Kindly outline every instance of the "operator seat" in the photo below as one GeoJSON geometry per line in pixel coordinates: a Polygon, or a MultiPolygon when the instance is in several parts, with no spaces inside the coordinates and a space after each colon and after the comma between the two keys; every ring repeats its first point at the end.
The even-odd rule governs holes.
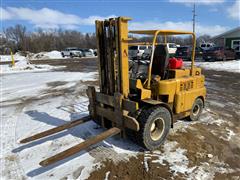
{"type": "Polygon", "coordinates": [[[162,45],[156,45],[155,48],[153,59],[152,70],[152,74],[155,75],[159,75],[161,78],[163,80],[167,78],[167,68],[169,61],[169,56],[167,46],[164,44],[160,44],[162,45]]]}

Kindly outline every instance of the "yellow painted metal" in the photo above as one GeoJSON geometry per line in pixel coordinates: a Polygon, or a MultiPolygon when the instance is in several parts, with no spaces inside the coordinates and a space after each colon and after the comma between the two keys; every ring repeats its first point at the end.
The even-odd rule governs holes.
{"type": "Polygon", "coordinates": [[[130,42],[129,41],[128,46],[144,45],[152,45],[152,43],[148,42],[130,42]]]}
{"type": "MultiPolygon", "coordinates": [[[[168,73],[169,73],[169,79],[175,78],[179,78],[189,76],[191,75],[190,69],[184,68],[186,69],[170,69],[168,73]]],[[[194,67],[192,73],[193,71],[193,76],[196,76],[201,75],[201,68],[198,68],[194,67]]]]}
{"type": "Polygon", "coordinates": [[[192,58],[191,69],[191,75],[193,75],[193,71],[194,67],[195,56],[196,42],[196,37],[195,33],[192,33],[192,45],[193,43],[192,51],[192,55],[191,60],[192,58]]]}
{"type": "Polygon", "coordinates": [[[167,44],[167,36],[168,35],[164,34],[164,43],[167,44]]]}
{"type": "Polygon", "coordinates": [[[178,78],[186,76],[189,76],[190,74],[190,69],[170,69],[169,72],[169,78],[172,78],[170,79],[174,78],[178,78]]]}
{"type": "Polygon", "coordinates": [[[202,97],[204,98],[206,94],[206,88],[204,87],[200,88],[198,88],[186,91],[185,90],[184,106],[184,110],[182,111],[186,111],[191,109],[194,102],[197,97],[202,97]]]}
{"type": "MultiPolygon", "coordinates": [[[[204,99],[206,95],[206,89],[204,86],[204,77],[201,73],[201,69],[194,67],[196,41],[196,37],[194,33],[186,31],[166,30],[148,30],[132,31],[128,31],[128,21],[131,18],[119,17],[116,22],[118,22],[118,30],[119,42],[117,45],[116,49],[119,60],[119,68],[121,76],[120,83],[121,89],[121,93],[123,96],[123,102],[125,102],[124,100],[128,99],[129,89],[137,89],[141,91],[141,95],[139,100],[153,100],[166,103],[173,107],[173,112],[176,114],[183,114],[187,116],[194,102],[197,97],[201,97],[204,99]],[[156,38],[160,35],[164,35],[164,43],[167,43],[167,35],[192,35],[192,46],[193,46],[191,69],[170,69],[168,73],[169,73],[169,78],[165,80],[161,80],[161,78],[156,78],[152,79],[152,71],[154,52],[155,47],[158,43],[156,38]],[[150,63],[148,69],[148,75],[147,79],[144,83],[139,79],[131,79],[129,85],[128,62],[128,46],[132,46],[134,45],[152,45],[152,49],[150,63]],[[128,33],[152,35],[153,39],[151,43],[145,42],[139,42],[133,43],[129,37],[128,39],[128,33]]],[[[107,102],[109,101],[103,100],[107,102]]]]}
{"type": "Polygon", "coordinates": [[[194,64],[195,58],[196,38],[196,37],[195,33],[186,31],[168,30],[131,30],[133,31],[129,31],[129,33],[138,34],[142,34],[151,35],[155,36],[153,37],[152,48],[153,49],[152,52],[151,57],[148,74],[148,78],[147,85],[145,88],[150,89],[151,83],[152,68],[153,60],[154,51],[156,43],[157,37],[159,35],[164,35],[165,43],[167,43],[167,35],[192,35],[192,42],[193,46],[192,51],[192,56],[191,71],[191,75],[193,75],[194,64]]]}
{"type": "Polygon", "coordinates": [[[154,35],[152,46],[151,58],[148,70],[148,74],[147,87],[145,88],[150,89],[151,82],[152,68],[153,61],[154,53],[155,46],[158,33],[158,31],[156,31],[154,35]]]}
{"type": "Polygon", "coordinates": [[[187,31],[170,30],[130,30],[129,33],[136,34],[142,34],[151,35],[155,35],[157,33],[159,35],[179,35],[190,34],[194,34],[193,32],[187,31]]]}
{"type": "Polygon", "coordinates": [[[121,85],[122,93],[125,98],[128,98],[129,90],[129,80],[128,73],[129,69],[128,62],[128,25],[128,21],[132,19],[130,18],[124,17],[120,17],[119,20],[119,30],[120,44],[119,49],[120,47],[120,60],[121,78],[121,85]]]}
{"type": "MultiPolygon", "coordinates": [[[[188,111],[190,110],[196,98],[201,97],[205,100],[206,93],[206,89],[204,86],[204,79],[205,79],[203,75],[200,75],[190,76],[190,70],[188,70],[188,76],[184,76],[166,80],[163,80],[156,83],[153,83],[151,87],[152,91],[152,97],[157,97],[166,96],[168,97],[167,102],[174,105],[175,113],[179,113],[183,112],[188,111]]],[[[195,72],[199,71],[199,68],[195,68],[193,72],[195,72]]]]}
{"type": "Polygon", "coordinates": [[[159,88],[158,95],[156,96],[163,95],[168,95],[168,103],[172,103],[174,100],[174,96],[176,92],[177,88],[177,83],[180,81],[176,79],[171,79],[173,80],[163,80],[158,83],[158,87],[159,85],[158,90],[159,88]]]}
{"type": "Polygon", "coordinates": [[[12,66],[14,67],[15,66],[15,62],[12,51],[10,51],[11,55],[12,66]]]}
{"type": "Polygon", "coordinates": [[[194,89],[187,91],[182,91],[178,93],[176,93],[175,102],[174,100],[175,113],[180,113],[182,112],[191,110],[192,106],[194,102],[197,97],[200,97],[204,99],[204,98],[206,94],[206,88],[204,87],[200,88],[194,89]]]}
{"type": "Polygon", "coordinates": [[[151,90],[146,89],[144,88],[140,79],[137,79],[136,84],[136,88],[140,90],[141,90],[141,99],[147,99],[151,98],[151,90]]]}

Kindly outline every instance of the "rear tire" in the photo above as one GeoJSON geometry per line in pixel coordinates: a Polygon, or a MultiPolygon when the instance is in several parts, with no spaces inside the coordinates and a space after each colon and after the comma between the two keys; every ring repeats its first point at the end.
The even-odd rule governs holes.
{"type": "Polygon", "coordinates": [[[140,125],[140,129],[136,134],[136,140],[138,144],[149,150],[154,150],[159,148],[164,142],[165,141],[171,127],[171,114],[167,108],[159,106],[155,106],[147,109],[143,109],[141,113],[138,118],[139,123],[140,125]]]}
{"type": "Polygon", "coordinates": [[[203,105],[203,100],[201,98],[197,98],[194,103],[191,110],[190,115],[188,118],[190,121],[196,121],[198,120],[203,109],[204,103],[203,105]]]}

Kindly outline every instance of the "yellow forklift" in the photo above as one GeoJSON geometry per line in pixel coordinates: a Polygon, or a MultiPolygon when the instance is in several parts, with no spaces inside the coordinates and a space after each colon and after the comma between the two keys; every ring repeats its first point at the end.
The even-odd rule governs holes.
{"type": "Polygon", "coordinates": [[[201,73],[201,69],[194,66],[196,39],[194,32],[167,30],[150,30],[128,31],[128,21],[132,19],[125,17],[119,17],[101,21],[96,21],[96,33],[98,49],[99,85],[99,92],[95,90],[95,87],[88,87],[87,92],[89,99],[89,116],[85,117],[31,136],[20,141],[20,143],[27,143],[73,127],[88,121],[93,120],[107,130],[100,134],[89,138],[83,142],[64,151],[42,161],[39,165],[47,166],[72,155],[111,136],[119,134],[124,138],[129,138],[136,142],[140,145],[149,150],[155,150],[164,142],[169,132],[170,128],[173,128],[174,122],[178,119],[187,118],[193,121],[198,119],[204,106],[206,91],[204,84],[204,77],[201,73]],[[192,50],[191,67],[187,68],[173,69],[169,68],[169,56],[166,44],[156,42],[159,36],[167,36],[170,35],[192,35],[192,50]],[[129,70],[129,64],[128,49],[133,43],[131,38],[129,38],[129,33],[141,35],[149,35],[153,37],[151,45],[152,49],[150,59],[145,63],[144,68],[135,68],[135,71],[129,70]],[[142,69],[141,72],[137,70],[142,69]]]}

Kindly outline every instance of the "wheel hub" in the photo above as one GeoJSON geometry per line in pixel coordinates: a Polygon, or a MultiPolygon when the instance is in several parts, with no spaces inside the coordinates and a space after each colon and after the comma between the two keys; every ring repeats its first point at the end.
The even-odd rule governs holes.
{"type": "Polygon", "coordinates": [[[164,131],[165,125],[164,120],[162,118],[158,118],[154,120],[151,125],[150,131],[150,135],[152,139],[152,140],[156,141],[160,139],[162,136],[164,131]]]}
{"type": "Polygon", "coordinates": [[[200,110],[200,106],[198,104],[194,106],[193,111],[193,115],[196,116],[197,116],[200,110]]]}

